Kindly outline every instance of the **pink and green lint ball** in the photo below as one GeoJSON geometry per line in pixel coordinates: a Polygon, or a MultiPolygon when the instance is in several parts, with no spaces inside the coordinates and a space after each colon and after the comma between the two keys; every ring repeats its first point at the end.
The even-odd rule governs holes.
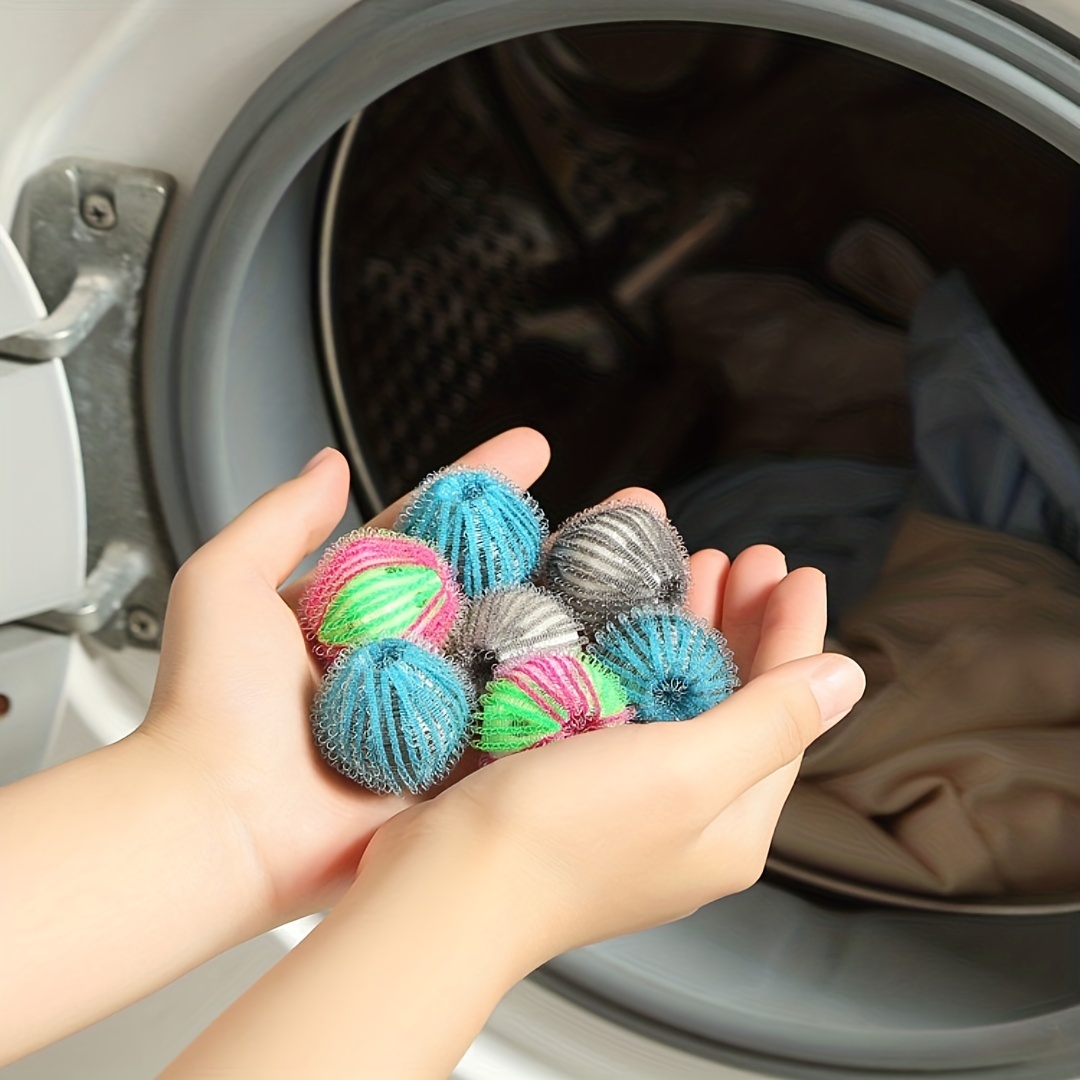
{"type": "Polygon", "coordinates": [[[300,621],[315,654],[327,665],[349,648],[392,637],[415,642],[437,650],[443,647],[463,607],[463,594],[449,565],[425,542],[386,530],[362,529],[346,535],[325,552],[300,603],[300,621]]]}
{"type": "Polygon", "coordinates": [[[548,654],[510,662],[499,666],[480,701],[472,742],[473,747],[493,756],[505,755],[589,731],[624,723],[633,718],[633,712],[617,676],[592,657],[548,654]]]}

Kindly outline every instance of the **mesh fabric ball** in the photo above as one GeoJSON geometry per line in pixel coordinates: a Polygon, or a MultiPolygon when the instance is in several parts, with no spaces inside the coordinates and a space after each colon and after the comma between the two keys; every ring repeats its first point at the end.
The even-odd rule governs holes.
{"type": "Polygon", "coordinates": [[[723,636],[696,617],[677,609],[655,608],[621,614],[599,632],[589,652],[618,676],[636,713],[636,722],[681,721],[699,715],[728,697],[739,685],[734,658],[723,636]]]}
{"type": "Polygon", "coordinates": [[[551,654],[528,658],[501,665],[481,698],[472,743],[477,749],[492,755],[504,755],[588,731],[623,723],[632,718],[625,691],[613,673],[593,658],[551,654]]]}
{"type": "Polygon", "coordinates": [[[483,685],[490,679],[494,667],[520,658],[550,654],[580,655],[583,643],[582,628],[568,608],[559,598],[530,584],[523,584],[485,594],[471,604],[453,635],[452,648],[476,679],[483,685]]]}
{"type": "Polygon", "coordinates": [[[505,478],[489,471],[452,467],[427,477],[418,487],[397,522],[398,529],[429,544],[451,564],[468,597],[475,598],[485,592],[527,581],[535,570],[548,526],[543,512],[532,497],[505,478]]]}
{"type": "Polygon", "coordinates": [[[300,604],[300,620],[315,653],[329,663],[349,647],[391,636],[416,641],[438,649],[444,646],[464,603],[461,591],[448,564],[428,545],[419,540],[386,530],[362,529],[345,536],[328,549],[319,562],[300,604]]]}
{"type": "Polygon", "coordinates": [[[315,740],[326,761],[340,773],[377,793],[423,792],[445,777],[459,758],[467,742],[473,699],[464,679],[453,664],[418,644],[390,637],[363,645],[341,655],[326,675],[314,702],[312,718],[315,740]]]}
{"type": "Polygon", "coordinates": [[[547,543],[540,567],[541,584],[563,597],[588,628],[596,628],[618,614],[647,604],[681,605],[686,599],[689,583],[689,563],[686,550],[676,530],[666,519],[644,506],[626,503],[606,504],[579,513],[566,521],[547,543]]]}

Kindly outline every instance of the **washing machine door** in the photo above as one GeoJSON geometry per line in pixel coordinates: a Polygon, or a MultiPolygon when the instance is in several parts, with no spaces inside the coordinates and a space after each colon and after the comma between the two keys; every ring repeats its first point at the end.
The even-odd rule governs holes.
{"type": "MultiPolygon", "coordinates": [[[[255,496],[296,469],[297,427],[335,439],[334,418],[324,385],[313,266],[328,157],[338,135],[363,109],[410,78],[468,52],[521,36],[585,24],[665,20],[745,26],[804,36],[864,53],[929,76],[993,108],[1075,161],[1080,160],[1079,14],[1071,4],[900,0],[511,0],[496,4],[471,0],[364,0],[294,51],[258,90],[224,133],[169,226],[151,294],[140,368],[140,411],[152,455],[154,513],[172,558],[187,555],[255,496]]],[[[900,911],[871,903],[854,905],[768,881],[676,925],[564,956],[510,995],[460,1069],[460,1077],[655,1077],[971,1075],[1072,1080],[1080,1075],[1080,925],[1070,914],[1019,920],[900,911]]],[[[94,228],[95,206],[82,203],[105,183],[92,161],[59,162],[57,186],[74,190],[67,221],[81,234],[94,228]]],[[[155,625],[136,616],[117,631],[152,641],[155,625]]],[[[358,490],[384,498],[356,460],[358,490]]],[[[59,306],[73,281],[67,280],[46,301],[59,306]]]]}

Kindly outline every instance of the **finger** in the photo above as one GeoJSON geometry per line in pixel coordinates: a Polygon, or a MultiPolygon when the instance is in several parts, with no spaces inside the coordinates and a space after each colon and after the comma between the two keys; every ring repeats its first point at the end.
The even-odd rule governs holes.
{"type": "MultiPolygon", "coordinates": [[[[539,432],[529,428],[518,428],[504,432],[481,444],[457,460],[454,464],[474,468],[493,468],[524,489],[530,486],[542,475],[550,459],[550,449],[546,440],[539,432]]],[[[394,501],[366,524],[371,528],[392,528],[412,492],[394,501]]],[[[310,572],[280,591],[282,598],[295,612],[311,578],[310,572]]]]}
{"type": "Polygon", "coordinates": [[[704,549],[693,554],[690,558],[690,582],[687,605],[691,612],[703,619],[711,626],[719,627],[721,618],[721,599],[724,589],[725,579],[730,569],[729,560],[725,554],[715,549],[704,549]]]}
{"type": "MultiPolygon", "coordinates": [[[[504,432],[472,449],[454,463],[459,466],[482,469],[487,468],[496,470],[519,487],[528,488],[542,475],[550,460],[550,448],[545,438],[533,428],[521,427],[504,432]]],[[[411,492],[398,499],[368,522],[368,526],[374,528],[392,528],[410,496],[411,492]]]]}
{"type": "Polygon", "coordinates": [[[756,545],[743,551],[734,561],[726,578],[722,600],[722,614],[721,629],[735,655],[736,664],[741,672],[752,672],[767,603],[774,589],[788,572],[783,554],[775,548],[765,545],[756,545]]]}
{"type": "Polygon", "coordinates": [[[249,567],[276,589],[306,556],[321,546],[340,521],[345,511],[349,493],[349,467],[343,456],[335,449],[326,448],[310,462],[299,476],[280,485],[258,499],[231,522],[193,557],[203,563],[213,562],[236,572],[249,567]]]}
{"type": "MultiPolygon", "coordinates": [[[[760,641],[755,657],[753,670],[748,674],[752,678],[792,660],[819,654],[823,648],[826,625],[826,585],[824,573],[812,568],[798,568],[790,573],[776,586],[768,600],[762,623],[760,641]]],[[[741,821],[750,834],[756,829],[758,835],[771,835],[784,804],[795,782],[802,760],[802,754],[772,773],[741,795],[723,811],[718,820],[741,821]]]]}
{"type": "Polygon", "coordinates": [[[805,567],[790,572],[778,582],[769,596],[761,621],[759,641],[749,676],[754,677],[789,661],[816,654],[822,651],[826,629],[827,612],[825,575],[815,568],[805,567]]]}
{"type": "Polygon", "coordinates": [[[699,776],[698,795],[714,804],[716,813],[759,782],[798,758],[805,748],[850,710],[865,690],[865,675],[854,661],[837,653],[793,660],[755,678],[735,694],[701,716],[674,726],[666,740],[669,753],[680,756],[680,774],[685,776],[687,761],[699,776]]]}

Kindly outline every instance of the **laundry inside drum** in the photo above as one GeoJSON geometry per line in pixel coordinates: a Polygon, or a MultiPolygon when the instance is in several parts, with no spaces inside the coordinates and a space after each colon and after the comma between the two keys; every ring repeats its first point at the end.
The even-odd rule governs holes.
{"type": "MultiPolygon", "coordinates": [[[[661,493],[691,549],[775,543],[790,566],[817,565],[830,579],[829,647],[853,655],[868,672],[868,694],[849,719],[811,748],[778,830],[767,880],[743,897],[731,898],[686,924],[569,960],[560,969],[578,985],[642,1010],[647,976],[621,991],[615,971],[677,968],[706,939],[717,962],[775,947],[775,920],[803,926],[835,943],[826,956],[799,949],[792,987],[842,970],[847,990],[820,997],[821,1031],[829,1009],[875,1029],[904,1015],[883,1045],[954,1022],[959,1029],[1031,1016],[1080,1001],[1077,976],[1063,958],[1012,995],[977,989],[1034,950],[1067,957],[1074,949],[1080,904],[1080,397],[1069,343],[1077,164],[994,111],[926,77],[852,51],[791,35],[702,24],[625,24],[578,28],[513,40],[439,65],[373,103],[342,135],[326,188],[320,298],[325,367],[359,494],[372,510],[492,433],[523,423],[552,441],[553,461],[534,491],[555,521],[629,483],[661,493]],[[927,996],[874,971],[882,940],[957,964],[927,996]]],[[[681,1012],[680,1025],[736,1045],[757,1046],[749,1027],[681,1012]]],[[[760,984],[746,999],[766,1018],[787,1006],[760,984]]],[[[811,1020],[798,1047],[814,1058],[811,1020]]]]}

